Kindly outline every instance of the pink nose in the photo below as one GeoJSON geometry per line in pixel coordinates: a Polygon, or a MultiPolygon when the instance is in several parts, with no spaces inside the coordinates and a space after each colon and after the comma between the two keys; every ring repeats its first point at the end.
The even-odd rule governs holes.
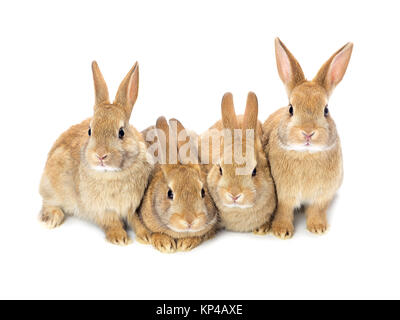
{"type": "Polygon", "coordinates": [[[108,155],[106,154],[102,156],[97,155],[97,158],[100,160],[105,160],[106,159],[108,155]]]}
{"type": "Polygon", "coordinates": [[[234,202],[240,199],[242,195],[240,194],[235,196],[234,195],[230,195],[232,199],[234,202]]]}
{"type": "Polygon", "coordinates": [[[313,136],[314,136],[315,132],[309,133],[307,133],[303,131],[302,133],[306,140],[309,141],[310,141],[313,136]]]}

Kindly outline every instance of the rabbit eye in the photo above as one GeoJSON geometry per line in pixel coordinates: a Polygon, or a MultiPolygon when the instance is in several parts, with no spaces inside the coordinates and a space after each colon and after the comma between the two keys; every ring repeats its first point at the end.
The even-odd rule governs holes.
{"type": "Polygon", "coordinates": [[[204,188],[202,188],[201,193],[201,197],[204,198],[205,196],[205,192],[204,188]]]}
{"type": "Polygon", "coordinates": [[[253,178],[255,175],[256,177],[257,172],[256,168],[255,167],[252,173],[253,178]]]}
{"type": "Polygon", "coordinates": [[[328,105],[326,105],[324,109],[324,115],[325,117],[328,116],[329,112],[328,105]]]}
{"type": "Polygon", "coordinates": [[[174,194],[172,190],[170,189],[169,188],[167,195],[169,199],[173,200],[174,196],[174,194]]]}
{"type": "Polygon", "coordinates": [[[124,132],[123,128],[120,128],[119,131],[119,139],[122,139],[124,136],[124,132]]]}
{"type": "Polygon", "coordinates": [[[88,132],[88,136],[91,136],[91,128],[89,128],[88,132]]]}
{"type": "Polygon", "coordinates": [[[294,110],[292,105],[290,103],[289,108],[289,112],[290,116],[293,116],[294,110]]]}
{"type": "Polygon", "coordinates": [[[223,175],[223,172],[221,167],[219,167],[219,171],[221,176],[223,175]]]}

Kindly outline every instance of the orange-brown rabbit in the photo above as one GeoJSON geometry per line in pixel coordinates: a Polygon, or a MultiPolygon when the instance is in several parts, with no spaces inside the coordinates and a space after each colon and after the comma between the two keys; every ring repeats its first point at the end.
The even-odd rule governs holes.
{"type": "Polygon", "coordinates": [[[276,39],[275,46],[277,63],[279,75],[286,87],[289,99],[289,106],[280,109],[271,115],[263,125],[265,150],[271,165],[271,172],[276,185],[278,201],[278,206],[272,226],[272,231],[276,236],[284,239],[292,237],[294,230],[293,221],[294,209],[304,206],[306,215],[308,230],[314,233],[321,234],[328,230],[326,211],[341,184],[343,175],[341,146],[334,122],[328,108],[328,99],[336,85],[342,80],[348,65],[351,56],[353,45],[348,43],[333,55],[322,67],[314,79],[310,81],[306,80],[299,63],[280,40],[276,39]]]}
{"type": "Polygon", "coordinates": [[[72,215],[93,221],[104,229],[107,240],[115,244],[125,245],[129,243],[129,239],[124,227],[124,220],[134,213],[140,203],[152,169],[151,158],[148,156],[146,146],[140,133],[129,124],[130,115],[138,93],[138,64],[136,63],[121,83],[115,98],[114,103],[110,103],[106,84],[96,62],[93,62],[92,67],[95,89],[95,99],[94,114],[92,118],[88,119],[64,132],[54,144],[49,154],[40,185],[40,193],[43,198],[43,206],[39,216],[40,220],[49,227],[54,228],[63,222],[65,215],[72,215]]]}
{"type": "MultiPolygon", "coordinates": [[[[157,131],[156,136],[161,149],[166,151],[166,162],[156,164],[151,180],[138,213],[131,223],[134,227],[138,241],[147,244],[151,244],[158,250],[165,253],[171,253],[177,251],[189,251],[214,235],[218,220],[217,211],[206,186],[206,175],[198,163],[197,152],[197,137],[193,138],[195,143],[190,147],[195,153],[195,159],[183,159],[184,145],[192,144],[193,139],[186,143],[182,143],[175,139],[185,133],[186,139],[190,136],[179,121],[175,119],[170,120],[170,126],[164,117],[160,117],[157,121],[156,126],[157,131]],[[174,148],[177,152],[176,163],[172,163],[170,152],[174,148]],[[169,126],[176,128],[178,136],[173,136],[169,126]],[[165,138],[159,138],[160,133],[165,138]]],[[[155,127],[151,127],[143,132],[147,141],[147,134],[155,127]]]]}
{"type": "Polygon", "coordinates": [[[213,163],[209,164],[207,182],[211,195],[217,206],[221,220],[221,227],[234,231],[243,232],[254,232],[258,234],[266,234],[270,228],[270,221],[276,205],[276,199],[274,185],[271,176],[268,162],[261,143],[262,133],[261,124],[258,120],[258,103],[256,95],[250,91],[248,96],[245,115],[237,117],[234,108],[232,94],[228,93],[224,95],[221,107],[222,119],[201,136],[202,159],[206,158],[213,163]],[[253,132],[252,136],[247,139],[246,132],[253,132]],[[208,151],[203,147],[208,144],[208,151]],[[238,134],[237,139],[234,138],[235,133],[238,134]]]}

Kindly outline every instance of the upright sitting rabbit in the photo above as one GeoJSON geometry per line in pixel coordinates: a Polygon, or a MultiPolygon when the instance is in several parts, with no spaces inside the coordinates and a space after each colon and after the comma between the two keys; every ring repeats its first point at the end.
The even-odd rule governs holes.
{"type": "MultiPolygon", "coordinates": [[[[177,128],[177,136],[173,135],[169,125],[164,117],[157,119],[156,127],[158,134],[163,134],[165,139],[161,139],[156,135],[159,144],[166,156],[165,162],[156,164],[154,171],[139,211],[131,223],[134,227],[138,241],[147,244],[151,244],[161,252],[168,253],[191,250],[214,235],[218,219],[216,209],[209,194],[206,184],[206,174],[198,163],[196,144],[190,148],[196,153],[195,158],[182,159],[184,145],[191,144],[194,140],[185,143],[176,139],[186,132],[181,123],[174,119],[170,120],[170,125],[177,128]],[[177,152],[177,160],[174,164],[169,155],[174,147],[177,152]]],[[[146,139],[147,133],[155,127],[151,127],[143,132],[146,139]]],[[[186,138],[191,134],[185,134],[186,138]]],[[[197,137],[193,139],[197,142],[197,137]]]]}
{"type": "Polygon", "coordinates": [[[92,67],[95,90],[95,104],[93,117],[73,126],[61,135],[53,146],[49,154],[40,185],[40,193],[43,198],[43,205],[38,219],[51,228],[57,227],[63,222],[65,215],[72,215],[93,221],[104,229],[107,240],[115,244],[124,245],[129,243],[129,239],[124,227],[124,220],[134,213],[140,203],[148,182],[148,178],[152,168],[151,160],[148,156],[146,146],[140,133],[129,124],[132,109],[138,94],[139,69],[137,62],[123,80],[118,90],[114,102],[110,104],[107,86],[96,62],[92,62],[92,67]]]}
{"type": "Polygon", "coordinates": [[[223,98],[221,107],[222,119],[201,136],[202,158],[207,156],[210,163],[207,180],[210,193],[218,208],[221,219],[221,227],[234,231],[243,232],[253,232],[257,234],[266,234],[270,228],[270,220],[276,206],[275,188],[271,176],[268,162],[261,143],[262,131],[261,124],[258,120],[258,103],[256,95],[250,91],[248,96],[245,115],[237,117],[234,109],[232,93],[226,93],[223,98]],[[246,133],[249,129],[253,134],[248,141],[246,133]],[[234,139],[235,132],[242,134],[240,139],[234,139]],[[208,155],[204,148],[205,143],[209,146],[208,155]],[[231,157],[238,154],[244,158],[231,157]],[[216,137],[217,147],[213,146],[216,137]],[[213,154],[217,149],[217,156],[213,154]]]}
{"type": "Polygon", "coordinates": [[[333,55],[321,68],[315,78],[311,81],[306,80],[299,63],[280,40],[276,39],[275,46],[277,63],[279,75],[286,87],[289,99],[289,106],[280,109],[271,115],[263,125],[265,148],[266,153],[270,161],[272,175],[276,185],[278,201],[277,211],[272,226],[272,231],[276,236],[284,239],[292,236],[294,232],[293,219],[294,209],[304,206],[306,215],[308,230],[314,233],[321,234],[327,230],[327,222],[326,211],[341,183],[343,174],[341,145],[334,122],[328,108],[328,100],[333,90],[342,79],[345,73],[351,56],[353,45],[348,43],[333,55]]]}

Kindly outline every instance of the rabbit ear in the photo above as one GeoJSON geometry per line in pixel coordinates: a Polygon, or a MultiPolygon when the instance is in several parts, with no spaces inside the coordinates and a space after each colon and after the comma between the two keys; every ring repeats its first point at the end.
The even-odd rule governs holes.
{"type": "Polygon", "coordinates": [[[291,53],[281,41],[278,37],[275,40],[275,50],[278,72],[281,79],[285,85],[287,90],[288,94],[299,84],[305,80],[304,74],[300,65],[291,53]]]}
{"type": "Polygon", "coordinates": [[[167,164],[168,162],[169,156],[169,126],[167,121],[165,117],[162,116],[157,119],[156,124],[157,133],[158,141],[160,145],[162,154],[162,157],[161,162],[167,164]]]}
{"type": "Polygon", "coordinates": [[[348,43],[335,53],[321,68],[316,76],[313,81],[317,82],[324,87],[327,91],[329,96],[333,90],[336,86],[342,79],[345,73],[351,57],[353,47],[353,43],[348,43]]]}
{"type": "Polygon", "coordinates": [[[134,65],[125,77],[121,83],[117,92],[114,103],[122,106],[125,110],[127,117],[130,118],[133,106],[135,103],[138,95],[139,75],[139,66],[137,62],[134,65]]]}
{"type": "Polygon", "coordinates": [[[248,94],[246,107],[243,120],[243,130],[250,129],[256,130],[257,123],[258,119],[258,102],[256,94],[252,92],[249,92],[248,94]]]}
{"type": "Polygon", "coordinates": [[[224,94],[221,105],[222,119],[223,124],[224,128],[229,129],[237,129],[239,128],[233,102],[233,98],[232,94],[228,92],[224,94]]]}
{"type": "Polygon", "coordinates": [[[94,83],[95,91],[95,105],[99,105],[103,103],[109,103],[109,96],[107,86],[105,82],[105,81],[96,61],[92,61],[92,70],[94,83]]]}
{"type": "Polygon", "coordinates": [[[176,139],[172,139],[177,142],[177,148],[180,161],[185,164],[189,163],[194,164],[198,163],[198,154],[197,145],[194,144],[191,138],[186,130],[180,121],[174,118],[169,120],[170,128],[176,128],[177,134],[176,139]],[[180,134],[184,135],[187,138],[184,140],[180,140],[180,134]],[[181,153],[186,151],[186,154],[182,155],[181,153]],[[185,158],[181,158],[183,155],[185,158]]]}
{"type": "Polygon", "coordinates": [[[184,127],[180,121],[174,118],[173,118],[169,120],[170,127],[176,127],[177,131],[177,135],[176,139],[178,144],[178,149],[188,141],[180,141],[178,138],[181,132],[186,132],[186,131],[184,127]]]}

